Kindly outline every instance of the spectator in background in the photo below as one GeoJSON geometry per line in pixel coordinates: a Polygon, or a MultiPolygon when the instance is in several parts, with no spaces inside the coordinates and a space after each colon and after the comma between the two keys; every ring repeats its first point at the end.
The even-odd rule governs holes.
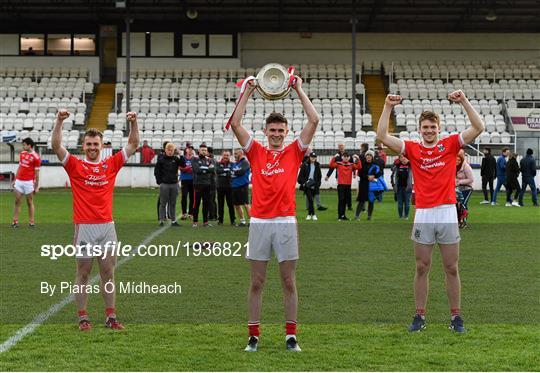
{"type": "MultiPolygon", "coordinates": [[[[456,187],[461,191],[463,198],[462,204],[465,209],[468,210],[468,202],[471,196],[473,189],[473,185],[474,179],[473,172],[471,167],[468,163],[465,158],[465,153],[462,148],[458,153],[456,160],[456,187]]],[[[461,221],[459,223],[459,227],[464,229],[467,225],[466,217],[461,221]]]]}
{"type": "Polygon", "coordinates": [[[194,149],[192,145],[188,142],[184,150],[183,159],[184,157],[185,166],[180,168],[181,197],[181,201],[182,215],[181,220],[185,220],[193,216],[194,197],[193,180],[193,173],[191,161],[193,156],[194,149]]]}
{"type": "Polygon", "coordinates": [[[344,153],[335,155],[331,160],[329,166],[332,169],[337,169],[338,185],[337,184],[338,198],[338,221],[344,221],[349,220],[345,214],[347,195],[351,193],[351,186],[354,171],[360,169],[362,166],[357,155],[354,155],[354,162],[350,163],[350,155],[345,151],[344,153]],[[336,160],[341,157],[341,162],[336,160]]]}
{"type": "MultiPolygon", "coordinates": [[[[386,164],[387,156],[383,149],[382,144],[379,144],[374,152],[374,161],[379,167],[379,168],[383,178],[384,176],[384,172],[386,164]]],[[[376,193],[376,198],[378,202],[382,202],[383,194],[384,193],[376,193]]]]}
{"type": "Polygon", "coordinates": [[[510,207],[514,206],[516,207],[520,207],[519,202],[515,201],[518,197],[520,193],[520,187],[518,177],[520,173],[520,169],[517,160],[517,153],[512,153],[509,158],[508,162],[506,164],[506,182],[505,186],[506,190],[506,202],[505,206],[510,207]],[[512,192],[515,191],[514,200],[512,200],[512,192]]]}
{"type": "Polygon", "coordinates": [[[371,220],[374,209],[374,203],[375,199],[382,200],[381,196],[387,189],[384,179],[383,173],[379,164],[375,160],[375,155],[373,151],[370,150],[365,153],[366,160],[365,165],[367,169],[368,187],[368,213],[367,220],[371,220]]]}
{"type": "Polygon", "coordinates": [[[360,150],[359,157],[362,167],[357,171],[358,181],[358,191],[356,200],[357,202],[355,217],[355,220],[358,220],[361,212],[365,210],[365,204],[368,199],[369,187],[369,181],[367,177],[367,169],[365,165],[366,160],[365,155],[369,148],[369,143],[362,143],[360,146],[360,150]]]}
{"type": "MultiPolygon", "coordinates": [[[[166,147],[169,142],[170,141],[165,141],[163,144],[163,146],[160,152],[157,156],[157,160],[159,163],[160,158],[164,156],[166,147]]],[[[160,221],[160,199],[158,194],[157,207],[157,213],[158,221],[160,221]]],[[[166,209],[166,213],[168,210],[169,209],[166,209]]],[[[166,217],[169,218],[169,216],[166,217]]]]}
{"type": "Polygon", "coordinates": [[[144,140],[142,145],[138,150],[141,154],[141,164],[151,164],[153,159],[154,158],[156,154],[154,150],[148,145],[148,141],[144,140]]]}
{"type": "Polygon", "coordinates": [[[159,203],[159,214],[160,226],[165,226],[163,225],[168,216],[172,221],[171,225],[178,227],[179,225],[176,218],[176,201],[178,194],[178,173],[179,167],[185,166],[185,161],[177,156],[175,154],[176,146],[172,143],[168,143],[165,148],[165,154],[159,158],[155,166],[154,173],[156,181],[160,188],[159,203]]]}
{"type": "Polygon", "coordinates": [[[521,159],[520,164],[520,168],[522,175],[522,184],[521,191],[519,195],[519,205],[523,207],[523,197],[528,185],[530,187],[532,195],[532,201],[534,206],[538,206],[537,191],[535,180],[536,172],[536,162],[533,156],[533,151],[530,147],[526,151],[526,156],[521,159]]]}
{"type": "Polygon", "coordinates": [[[250,214],[249,192],[250,176],[251,171],[249,162],[245,157],[243,149],[235,149],[235,161],[232,166],[232,185],[233,201],[236,212],[236,216],[240,219],[238,226],[246,226],[246,218],[249,218],[250,214]],[[243,209],[245,209],[245,216],[243,209]]]}
{"type": "MultiPolygon", "coordinates": [[[[314,196],[314,202],[316,206],[318,211],[323,211],[327,210],[327,207],[322,205],[320,201],[320,187],[316,190],[316,194],[314,196]]],[[[304,158],[302,162],[303,163],[309,162],[309,152],[304,158]]],[[[306,196],[305,200],[306,204],[306,210],[309,210],[308,200],[306,196]]],[[[311,152],[311,149],[307,151],[311,152]]],[[[321,178],[321,183],[322,181],[322,176],[321,178]]]]}
{"type": "Polygon", "coordinates": [[[203,227],[210,227],[213,225],[209,224],[210,201],[212,188],[215,182],[215,177],[216,165],[214,159],[208,157],[208,149],[204,143],[199,146],[199,153],[198,157],[193,157],[191,161],[193,172],[193,185],[195,202],[193,212],[193,226],[195,229],[198,225],[199,209],[202,201],[203,227]]]}
{"type": "Polygon", "coordinates": [[[381,164],[379,165],[383,167],[381,168],[384,168],[387,162],[387,155],[385,151],[384,152],[382,143],[379,143],[377,146],[376,155],[376,159],[377,157],[381,159],[381,164]]]}
{"type": "Polygon", "coordinates": [[[497,162],[491,153],[491,149],[486,147],[484,150],[484,156],[482,160],[481,166],[482,188],[484,199],[480,204],[489,204],[493,199],[493,193],[494,191],[493,186],[493,182],[497,174],[497,162]],[[488,194],[487,187],[489,184],[489,191],[490,195],[488,200],[488,194]]]}
{"type": "MultiPolygon", "coordinates": [[[[345,193],[345,197],[346,205],[348,210],[352,210],[352,193],[350,189],[344,191],[345,193]]],[[[338,151],[337,155],[336,162],[340,162],[344,159],[341,158],[345,151],[345,145],[342,143],[338,143],[338,151]]],[[[329,168],[326,175],[325,180],[326,181],[328,181],[334,170],[335,169],[329,168]]],[[[336,179],[339,179],[338,170],[336,170],[336,179]]]]}
{"type": "MultiPolygon", "coordinates": [[[[216,199],[217,189],[217,181],[216,176],[215,174],[212,180],[210,195],[209,212],[209,220],[218,220],[217,207],[216,199]]],[[[213,150],[214,152],[213,147],[207,147],[208,151],[208,157],[213,160],[214,160],[217,165],[217,162],[215,160],[213,150]]]]}
{"type": "Polygon", "coordinates": [[[229,212],[230,221],[231,225],[235,225],[235,215],[232,191],[232,164],[230,160],[230,152],[225,150],[222,153],[221,161],[216,164],[217,184],[218,215],[218,224],[222,225],[224,221],[224,205],[226,201],[229,212]]]}
{"type": "Polygon", "coordinates": [[[319,162],[317,162],[317,156],[315,152],[311,152],[307,160],[302,163],[297,180],[300,185],[300,190],[303,190],[307,200],[308,208],[308,214],[306,220],[318,220],[318,219],[315,213],[314,202],[314,196],[319,193],[322,177],[321,168],[319,162]]]}
{"type": "Polygon", "coordinates": [[[491,201],[491,205],[493,206],[497,204],[497,195],[503,185],[506,190],[506,170],[507,158],[509,154],[509,149],[506,147],[502,149],[501,156],[497,159],[496,166],[496,172],[497,182],[495,190],[493,195],[493,199],[491,201]]]}
{"type": "Polygon", "coordinates": [[[412,191],[412,172],[409,161],[402,153],[395,161],[392,170],[392,182],[396,196],[399,219],[408,219],[410,208],[410,202],[412,191]]]}

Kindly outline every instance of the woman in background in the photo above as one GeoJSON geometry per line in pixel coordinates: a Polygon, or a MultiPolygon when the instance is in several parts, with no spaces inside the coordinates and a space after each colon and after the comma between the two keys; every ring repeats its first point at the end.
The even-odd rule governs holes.
{"type": "MultiPolygon", "coordinates": [[[[468,163],[465,158],[465,152],[461,149],[457,156],[456,165],[457,170],[456,175],[456,186],[462,194],[462,201],[461,203],[464,209],[468,211],[468,202],[471,196],[473,189],[473,185],[474,179],[473,172],[471,167],[468,163]]],[[[465,217],[459,221],[460,228],[465,228],[467,225],[467,218],[465,217]]]]}

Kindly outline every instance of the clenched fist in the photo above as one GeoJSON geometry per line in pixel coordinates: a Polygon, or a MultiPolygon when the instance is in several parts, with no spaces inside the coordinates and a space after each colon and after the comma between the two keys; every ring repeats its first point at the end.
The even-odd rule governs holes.
{"type": "Polygon", "coordinates": [[[399,104],[400,104],[402,99],[400,95],[398,95],[388,94],[385,100],[385,104],[393,107],[399,104]]]}
{"type": "Polygon", "coordinates": [[[458,90],[453,92],[448,95],[448,99],[453,102],[458,103],[462,103],[465,99],[466,101],[466,97],[463,91],[462,90],[458,90]]]}
{"type": "Polygon", "coordinates": [[[129,122],[132,123],[136,122],[137,118],[137,113],[135,112],[128,112],[127,114],[126,112],[126,117],[129,122]]]}
{"type": "Polygon", "coordinates": [[[61,121],[63,121],[69,117],[70,115],[70,113],[65,109],[59,109],[57,113],[57,119],[61,121]]]}

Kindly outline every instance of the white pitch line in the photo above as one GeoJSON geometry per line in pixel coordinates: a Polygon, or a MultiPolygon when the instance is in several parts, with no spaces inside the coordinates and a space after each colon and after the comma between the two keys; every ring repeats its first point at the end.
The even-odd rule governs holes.
{"type": "MultiPolygon", "coordinates": [[[[52,306],[46,311],[39,314],[28,324],[19,330],[0,345],[0,353],[6,352],[24,338],[31,333],[48,319],[56,314],[68,304],[74,300],[74,295],[71,294],[52,306]]],[[[158,229],[145,238],[138,246],[142,245],[146,245],[166,230],[167,226],[158,229]]],[[[116,268],[118,268],[135,257],[136,256],[127,256],[118,261],[116,268]]],[[[99,273],[90,280],[89,284],[96,284],[99,280],[99,273]]]]}

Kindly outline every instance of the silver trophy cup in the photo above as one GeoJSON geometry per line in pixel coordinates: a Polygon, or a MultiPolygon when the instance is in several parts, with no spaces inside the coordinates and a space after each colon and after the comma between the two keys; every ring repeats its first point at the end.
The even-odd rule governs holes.
{"type": "Polygon", "coordinates": [[[275,63],[271,63],[262,67],[256,77],[256,81],[257,83],[256,88],[263,98],[269,100],[278,100],[284,98],[289,94],[292,84],[290,84],[291,76],[292,75],[285,66],[275,63]]]}

